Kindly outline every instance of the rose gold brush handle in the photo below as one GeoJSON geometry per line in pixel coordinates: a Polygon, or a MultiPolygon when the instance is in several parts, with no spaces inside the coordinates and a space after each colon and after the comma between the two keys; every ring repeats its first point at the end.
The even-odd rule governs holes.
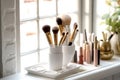
{"type": "Polygon", "coordinates": [[[87,42],[86,44],[86,61],[89,65],[90,63],[90,46],[87,42]]]}
{"type": "Polygon", "coordinates": [[[83,61],[86,62],[86,43],[83,43],[82,50],[83,48],[83,61]]]}
{"type": "Polygon", "coordinates": [[[80,51],[79,60],[79,64],[83,64],[83,51],[82,47],[80,47],[80,51]]]}
{"type": "Polygon", "coordinates": [[[98,64],[98,58],[97,45],[97,36],[95,36],[94,41],[94,66],[97,66],[98,64]]]}

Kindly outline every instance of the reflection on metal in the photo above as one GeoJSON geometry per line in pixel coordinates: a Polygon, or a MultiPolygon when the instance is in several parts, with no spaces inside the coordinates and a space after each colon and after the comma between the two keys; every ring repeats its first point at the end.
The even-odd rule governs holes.
{"type": "Polygon", "coordinates": [[[111,49],[111,45],[109,41],[101,41],[100,44],[100,56],[102,60],[108,60],[112,59],[113,55],[114,55],[114,51],[111,49]]]}
{"type": "Polygon", "coordinates": [[[118,51],[119,53],[120,51],[120,41],[117,41],[116,47],[118,51]]]}

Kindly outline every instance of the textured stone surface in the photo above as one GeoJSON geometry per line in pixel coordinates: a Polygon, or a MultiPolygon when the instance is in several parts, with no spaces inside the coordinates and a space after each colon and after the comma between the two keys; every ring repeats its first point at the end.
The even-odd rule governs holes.
{"type": "Polygon", "coordinates": [[[1,34],[2,32],[1,36],[2,40],[2,46],[1,44],[2,50],[2,56],[0,58],[2,58],[3,73],[2,74],[3,76],[7,76],[16,72],[16,36],[15,38],[16,32],[15,34],[16,26],[16,10],[15,5],[16,5],[15,1],[17,0],[1,0],[1,32],[2,30],[1,34]]]}

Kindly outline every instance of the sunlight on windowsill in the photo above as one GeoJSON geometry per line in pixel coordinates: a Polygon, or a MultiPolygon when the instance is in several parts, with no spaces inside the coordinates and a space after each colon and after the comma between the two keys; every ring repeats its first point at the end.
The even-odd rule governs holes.
{"type": "Polygon", "coordinates": [[[25,55],[21,57],[21,71],[22,73],[26,73],[26,70],[25,69],[26,67],[32,66],[39,63],[48,63],[49,60],[48,55],[50,53],[48,51],[50,50],[48,48],[47,49],[40,50],[40,54],[36,52],[36,53],[31,53],[31,54],[25,55]],[[40,60],[39,60],[39,57],[40,57],[40,60]],[[39,55],[41,55],[39,56],[39,55]],[[43,57],[42,57],[43,56],[43,57]]]}

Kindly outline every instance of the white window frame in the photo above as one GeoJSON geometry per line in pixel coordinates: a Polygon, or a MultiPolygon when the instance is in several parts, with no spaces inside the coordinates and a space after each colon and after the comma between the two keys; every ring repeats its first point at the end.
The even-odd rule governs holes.
{"type": "Polygon", "coordinates": [[[17,72],[20,72],[21,61],[20,60],[20,15],[19,17],[20,13],[19,8],[20,10],[19,4],[19,0],[16,0],[16,46],[17,60],[17,72]]]}
{"type": "MultiPolygon", "coordinates": [[[[19,0],[16,0],[16,11],[17,11],[16,15],[17,13],[16,18],[16,22],[17,28],[16,26],[16,31],[17,35],[16,33],[17,45],[17,59],[18,61],[17,60],[18,72],[20,69],[20,63],[21,65],[20,59],[21,55],[20,50],[20,21],[19,12],[20,14],[19,7],[20,9],[19,4],[19,0]]],[[[79,23],[78,22],[79,26],[80,32],[84,32],[82,31],[86,28],[84,28],[85,26],[84,25],[86,24],[84,18],[86,14],[84,12],[85,8],[84,4],[85,6],[85,1],[88,1],[86,0],[79,0],[79,5],[80,3],[79,8],[81,9],[77,12],[79,12],[78,16],[80,16],[79,23]]],[[[93,15],[93,8],[92,10],[93,5],[93,1],[96,1],[94,0],[90,1],[92,0],[89,0],[90,4],[89,2],[89,7],[91,12],[89,12],[89,21],[90,25],[89,26],[89,30],[87,31],[92,32],[94,32],[95,31],[93,25],[94,27],[93,23],[94,25],[93,20],[94,22],[93,18],[94,20],[93,15]]],[[[39,27],[38,29],[38,47],[39,49],[39,27]]],[[[38,16],[37,15],[37,19],[41,19],[39,17],[39,12],[37,12],[38,16]]],[[[38,26],[39,24],[39,20],[37,20],[38,22],[38,26]]],[[[39,54],[39,50],[38,49],[38,54],[39,54]]],[[[38,2],[40,1],[38,0],[37,0],[38,2]]],[[[58,13],[55,14],[58,15],[58,13]]],[[[56,10],[57,12],[57,9],[56,10]]]]}

